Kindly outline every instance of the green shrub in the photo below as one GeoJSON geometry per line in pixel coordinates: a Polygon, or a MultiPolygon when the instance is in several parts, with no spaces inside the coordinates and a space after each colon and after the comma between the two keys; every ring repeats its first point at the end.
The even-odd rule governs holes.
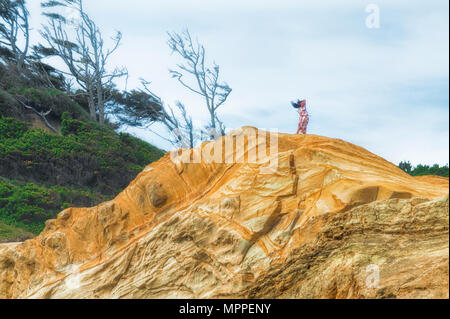
{"type": "Polygon", "coordinates": [[[35,234],[40,233],[43,229],[46,220],[53,218],[61,211],[69,207],[80,206],[91,206],[96,204],[100,201],[111,199],[100,194],[97,194],[85,189],[78,189],[56,186],[46,186],[33,183],[24,183],[12,180],[0,179],[0,221],[6,224],[22,228],[35,234]]]}
{"type": "Polygon", "coordinates": [[[0,117],[20,117],[20,106],[13,96],[6,91],[0,89],[0,117]]]}
{"type": "Polygon", "coordinates": [[[0,137],[3,139],[15,138],[16,139],[22,137],[24,134],[28,129],[28,124],[24,122],[18,121],[12,118],[4,118],[0,120],[0,137]]]}
{"type": "Polygon", "coordinates": [[[32,88],[14,87],[7,90],[11,97],[16,97],[20,96],[28,101],[27,103],[32,104],[33,107],[39,111],[48,111],[50,108],[52,111],[51,115],[59,119],[61,118],[64,112],[68,112],[71,117],[83,120],[89,120],[89,115],[84,109],[63,92],[55,89],[42,89],[32,88]]]}
{"type": "Polygon", "coordinates": [[[63,209],[73,206],[94,206],[115,196],[128,185],[145,166],[163,156],[163,152],[157,148],[128,134],[119,134],[110,128],[93,122],[85,122],[72,118],[69,112],[63,112],[62,117],[62,135],[58,135],[38,129],[32,129],[24,122],[11,118],[0,118],[0,221],[13,226],[25,229],[36,234],[42,230],[47,219],[53,218],[63,209]]]}
{"type": "Polygon", "coordinates": [[[62,115],[61,128],[61,134],[65,136],[70,134],[77,135],[88,132],[87,131],[87,123],[82,121],[72,119],[69,113],[65,111],[62,115]]]}
{"type": "Polygon", "coordinates": [[[9,118],[0,118],[0,176],[13,179],[66,186],[87,187],[104,194],[113,194],[127,186],[132,179],[147,165],[161,158],[164,154],[160,149],[127,134],[119,134],[107,127],[92,122],[88,123],[73,119],[65,112],[62,123],[62,135],[57,135],[38,129],[31,129],[23,122],[9,118]]]}
{"type": "Polygon", "coordinates": [[[417,176],[434,175],[444,177],[449,177],[449,168],[448,164],[441,166],[439,164],[435,164],[431,166],[427,165],[424,165],[420,164],[415,167],[412,166],[410,162],[403,161],[399,164],[399,168],[400,168],[404,171],[412,176],[417,176]]]}
{"type": "Polygon", "coordinates": [[[21,242],[31,238],[35,237],[35,234],[32,233],[25,230],[21,228],[16,227],[0,222],[0,243],[13,242],[21,242]]]}

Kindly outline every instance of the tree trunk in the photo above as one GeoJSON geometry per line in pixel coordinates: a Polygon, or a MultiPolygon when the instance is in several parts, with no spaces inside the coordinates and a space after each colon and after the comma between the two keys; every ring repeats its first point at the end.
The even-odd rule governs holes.
{"type": "Polygon", "coordinates": [[[96,109],[94,100],[94,96],[93,96],[91,88],[88,88],[89,94],[88,101],[90,114],[93,121],[97,121],[96,113],[96,109]]]}
{"type": "Polygon", "coordinates": [[[97,98],[99,113],[99,120],[100,124],[104,124],[105,120],[104,104],[103,95],[103,89],[102,84],[100,79],[98,79],[97,82],[97,98]]]}
{"type": "Polygon", "coordinates": [[[194,148],[194,140],[193,131],[193,127],[190,127],[189,130],[189,138],[190,148],[194,148]]]}
{"type": "Polygon", "coordinates": [[[104,124],[105,122],[104,106],[104,102],[102,101],[100,102],[99,103],[99,120],[100,124],[104,124]]]}
{"type": "Polygon", "coordinates": [[[215,117],[213,113],[211,115],[211,128],[215,128],[214,129],[216,128],[215,117]]]}

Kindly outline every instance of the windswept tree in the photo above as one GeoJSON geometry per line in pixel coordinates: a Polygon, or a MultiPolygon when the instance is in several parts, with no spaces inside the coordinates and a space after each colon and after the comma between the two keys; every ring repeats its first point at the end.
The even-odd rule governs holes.
{"type": "Polygon", "coordinates": [[[399,168],[406,172],[406,173],[411,174],[413,169],[413,168],[410,162],[403,161],[399,163],[399,168]]]}
{"type": "Polygon", "coordinates": [[[110,99],[115,86],[115,80],[128,75],[127,70],[123,67],[108,71],[108,62],[110,57],[118,49],[123,35],[119,31],[112,39],[113,43],[110,48],[106,48],[100,29],[84,10],[83,0],[50,0],[42,3],[42,7],[54,11],[43,13],[49,19],[41,32],[49,47],[49,56],[56,55],[64,62],[69,71],[64,74],[72,76],[87,96],[89,111],[93,120],[98,120],[102,125],[105,121],[105,106],[110,99]],[[72,10],[77,18],[68,19],[56,11],[59,9],[72,10]]]}
{"type": "Polygon", "coordinates": [[[178,64],[176,70],[169,70],[173,78],[176,78],[184,87],[197,94],[203,97],[207,109],[210,117],[210,122],[207,128],[211,139],[215,138],[219,135],[225,135],[225,126],[219,119],[217,112],[220,107],[225,103],[232,90],[225,82],[220,82],[220,67],[214,62],[211,68],[205,65],[205,48],[197,41],[193,40],[188,30],[186,30],[180,34],[176,33],[168,33],[169,37],[168,44],[172,51],[178,54],[183,58],[185,63],[178,64]]]}
{"type": "Polygon", "coordinates": [[[30,71],[34,74],[34,78],[40,82],[43,86],[47,88],[56,89],[61,91],[65,91],[67,87],[67,80],[61,72],[61,71],[49,64],[44,62],[44,59],[50,55],[56,54],[56,52],[41,45],[43,44],[40,44],[32,46],[32,54],[28,58],[28,63],[30,71]]]}
{"type": "Polygon", "coordinates": [[[21,71],[28,53],[30,42],[29,11],[27,10],[25,0],[0,0],[0,44],[4,45],[9,51],[11,54],[12,59],[15,63],[19,72],[21,71]]]}
{"type": "Polygon", "coordinates": [[[175,146],[179,148],[194,148],[196,143],[200,137],[197,130],[194,126],[192,118],[187,112],[185,105],[177,100],[175,112],[171,106],[168,106],[168,110],[165,108],[163,109],[164,115],[161,121],[163,123],[170,135],[170,136],[167,140],[175,146]]]}
{"type": "Polygon", "coordinates": [[[121,124],[133,127],[145,128],[178,148],[193,148],[199,138],[197,131],[194,126],[192,118],[188,113],[184,105],[180,102],[176,102],[176,107],[172,109],[171,105],[165,106],[162,100],[148,88],[149,82],[141,79],[142,88],[126,92],[115,92],[114,101],[111,106],[111,111],[121,124]],[[159,123],[163,125],[167,131],[168,135],[163,136],[150,128],[154,123],[159,123]]]}
{"type": "Polygon", "coordinates": [[[25,0],[0,0],[0,57],[8,71],[9,82],[15,86],[41,86],[47,88],[61,89],[64,81],[63,75],[55,68],[43,62],[39,50],[43,45],[31,46],[29,19],[29,13],[27,9],[25,0]]]}
{"type": "Polygon", "coordinates": [[[116,91],[113,94],[113,100],[108,108],[110,113],[114,115],[120,124],[133,127],[148,128],[155,123],[160,121],[163,115],[163,102],[159,97],[148,89],[144,81],[142,81],[143,85],[143,89],[134,89],[130,91],[126,91],[122,92],[116,91]]]}

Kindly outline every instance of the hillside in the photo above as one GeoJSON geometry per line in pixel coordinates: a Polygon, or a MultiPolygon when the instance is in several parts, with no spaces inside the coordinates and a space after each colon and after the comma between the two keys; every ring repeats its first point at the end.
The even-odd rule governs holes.
{"type": "MultiPolygon", "coordinates": [[[[87,121],[84,117],[73,119],[67,111],[59,118],[55,116],[52,121],[53,125],[58,128],[58,134],[46,129],[42,121],[25,112],[23,120],[10,117],[0,117],[0,222],[23,229],[36,235],[42,231],[45,221],[55,217],[58,212],[67,207],[77,207],[94,206],[115,196],[148,164],[162,157],[164,152],[149,144],[127,134],[117,133],[110,127],[87,121]]],[[[12,241],[14,237],[8,237],[0,232],[0,241],[12,241]]],[[[3,109],[6,114],[7,108],[4,104],[3,109]]]]}
{"type": "MultiPolygon", "coordinates": [[[[91,208],[70,208],[61,212],[56,219],[47,221],[45,229],[37,238],[16,244],[0,245],[0,298],[323,298],[449,298],[449,245],[448,178],[411,177],[394,165],[362,148],[344,141],[321,136],[278,134],[278,152],[269,159],[278,159],[278,170],[261,172],[268,162],[250,163],[185,163],[171,160],[169,154],[147,167],[113,200],[91,208]]],[[[226,150],[222,158],[248,158],[248,151],[263,147],[251,133],[253,129],[248,127],[230,133],[227,138],[232,140],[246,136],[246,150],[226,150]]],[[[223,138],[215,142],[204,143],[197,151],[225,142],[223,138]]],[[[258,131],[261,138],[266,132],[258,131]]]]}

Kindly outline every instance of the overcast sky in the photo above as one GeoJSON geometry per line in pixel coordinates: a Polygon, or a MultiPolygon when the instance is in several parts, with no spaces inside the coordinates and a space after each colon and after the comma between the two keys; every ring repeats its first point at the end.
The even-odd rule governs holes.
{"type": "MultiPolygon", "coordinates": [[[[232,94],[218,113],[230,129],[248,125],[267,129],[276,128],[283,132],[295,133],[299,117],[288,101],[301,97],[306,98],[311,118],[309,133],[343,139],[361,146],[397,164],[403,160],[409,160],[414,164],[449,163],[449,41],[449,2],[445,0],[416,1],[306,0],[166,0],[162,1],[126,0],[85,0],[87,10],[101,28],[105,38],[114,34],[114,29],[123,32],[123,43],[110,65],[125,65],[130,73],[128,88],[138,86],[140,76],[152,82],[151,87],[166,103],[173,105],[178,99],[184,102],[198,123],[205,123],[208,118],[201,100],[170,77],[168,70],[180,61],[167,46],[167,31],[181,31],[186,27],[205,46],[208,60],[220,64],[223,79],[233,88],[232,94]],[[365,8],[372,3],[380,7],[380,28],[367,28],[366,19],[369,14],[365,8]]],[[[39,0],[28,0],[35,34],[44,20],[40,15],[39,0]]],[[[147,131],[128,129],[134,134],[167,150],[171,147],[147,131]]]]}

